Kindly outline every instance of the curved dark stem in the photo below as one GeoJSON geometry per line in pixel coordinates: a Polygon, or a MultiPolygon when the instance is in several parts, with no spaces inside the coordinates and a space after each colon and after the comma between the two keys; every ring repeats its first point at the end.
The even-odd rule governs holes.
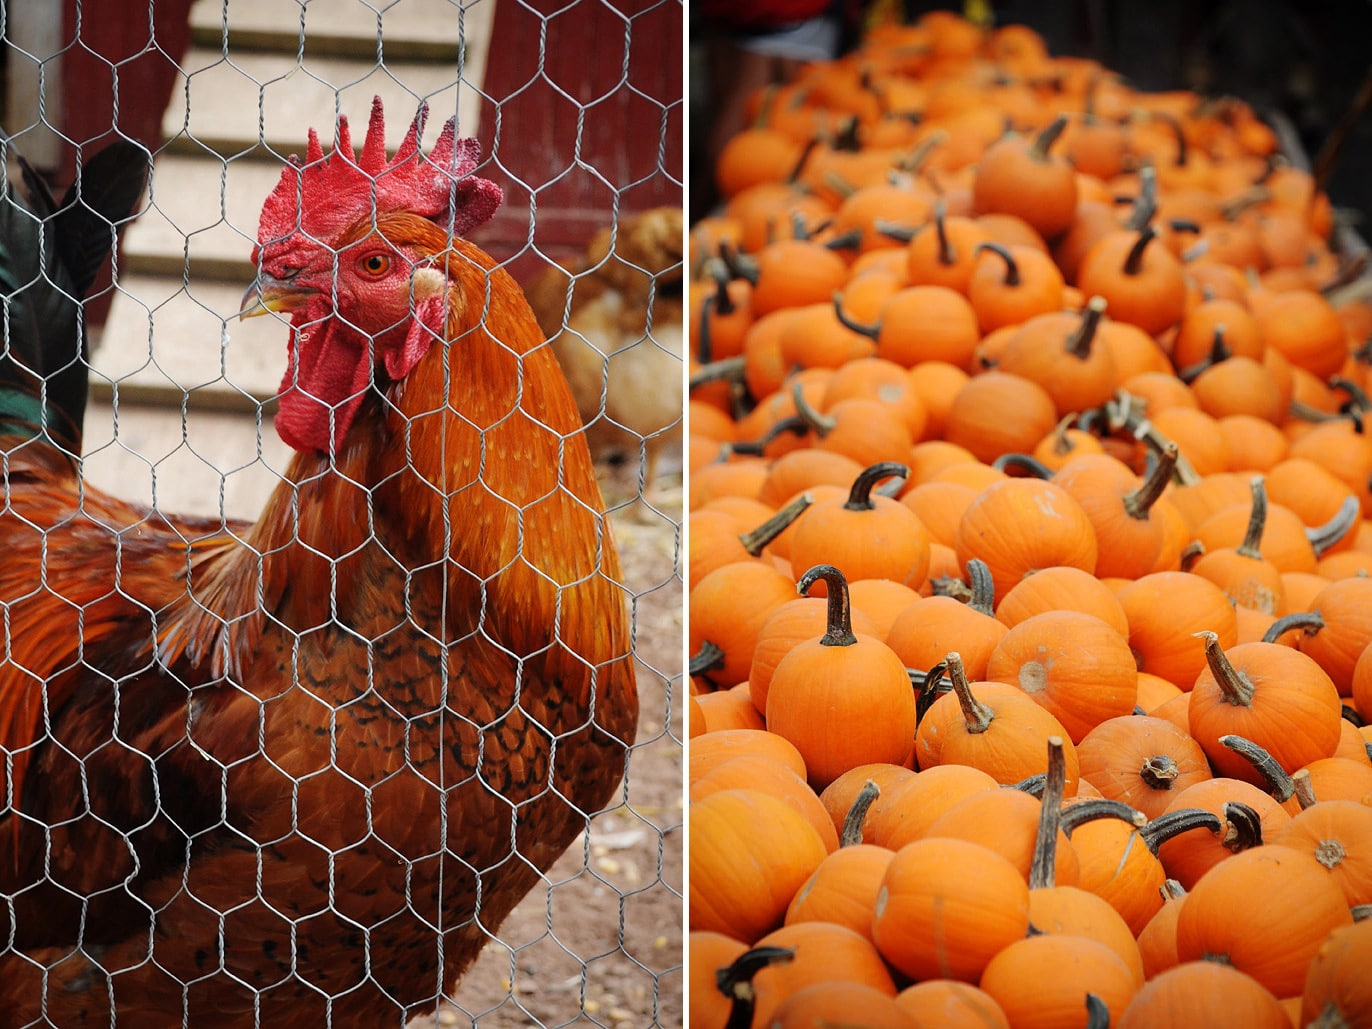
{"type": "Polygon", "coordinates": [[[789,432],[797,436],[804,436],[812,427],[805,418],[798,414],[777,420],[758,440],[732,442],[724,445],[728,453],[751,456],[764,456],[766,447],[784,433],[789,432]]]}
{"type": "Polygon", "coordinates": [[[1318,611],[1293,613],[1283,616],[1272,623],[1261,638],[1261,642],[1274,643],[1288,631],[1299,629],[1304,630],[1305,635],[1312,636],[1324,628],[1325,622],[1318,611]]]}
{"type": "Polygon", "coordinates": [[[715,382],[726,381],[734,383],[741,382],[746,367],[745,358],[738,356],[724,359],[706,364],[691,375],[688,384],[689,389],[693,390],[715,382]]]}
{"type": "Polygon", "coordinates": [[[1223,828],[1223,821],[1211,812],[1197,808],[1186,808],[1164,814],[1153,819],[1140,829],[1140,837],[1153,855],[1157,856],[1158,850],[1162,843],[1182,833],[1199,828],[1206,828],[1217,835],[1223,828]]]}
{"type": "Polygon", "coordinates": [[[1322,556],[1358,525],[1361,519],[1361,505],[1357,496],[1351,495],[1345,499],[1336,513],[1329,521],[1319,526],[1306,528],[1305,533],[1317,557],[1322,556]]]}
{"type": "Polygon", "coordinates": [[[1267,520],[1267,499],[1264,478],[1259,475],[1253,477],[1249,483],[1252,496],[1252,508],[1244,539],[1236,551],[1243,556],[1258,560],[1262,559],[1260,547],[1267,520]]]}
{"type": "Polygon", "coordinates": [[[924,716],[939,696],[951,691],[951,684],[944,686],[940,685],[946,674],[948,664],[944,661],[936,664],[924,673],[913,670],[906,670],[911,677],[912,685],[917,689],[916,704],[916,724],[922,722],[924,716]]]}
{"type": "Polygon", "coordinates": [[[1106,818],[1114,818],[1128,823],[1141,830],[1147,823],[1147,818],[1143,813],[1120,801],[1101,798],[1087,800],[1083,800],[1064,809],[1061,818],[1061,826],[1064,832],[1069,838],[1075,829],[1088,822],[1106,818]]]}
{"type": "Polygon", "coordinates": [[[1107,302],[1102,296],[1091,297],[1082,313],[1082,319],[1078,326],[1066,341],[1066,352],[1083,361],[1089,358],[1093,342],[1101,320],[1106,310],[1107,302]]]}
{"type": "Polygon", "coordinates": [[[1269,793],[1280,803],[1284,803],[1294,795],[1295,787],[1292,778],[1266,749],[1245,737],[1231,734],[1217,738],[1220,744],[1249,762],[1263,779],[1269,793]]]}
{"type": "Polygon", "coordinates": [[[1011,287],[1018,287],[1021,283],[1021,278],[1017,263],[1006,246],[997,242],[985,242],[978,244],[976,250],[977,255],[987,250],[996,254],[1006,263],[1006,274],[1004,280],[1004,284],[1011,287]]]}
{"type": "Polygon", "coordinates": [[[844,311],[842,301],[842,294],[836,290],[833,295],[833,301],[836,318],[845,327],[852,331],[874,340],[879,338],[881,327],[880,323],[873,325],[867,325],[857,321],[844,311]]]}
{"type": "Polygon", "coordinates": [[[934,223],[938,241],[938,261],[946,267],[956,264],[957,255],[948,236],[946,226],[946,214],[947,206],[946,201],[943,197],[939,197],[935,204],[934,213],[934,223]]]}
{"type": "Polygon", "coordinates": [[[992,463],[992,467],[1001,472],[1022,471],[1028,473],[1028,477],[1050,480],[1055,472],[1030,454],[1012,452],[999,455],[992,463]]]}
{"type": "Polygon", "coordinates": [[[1048,151],[1053,144],[1061,135],[1067,126],[1069,120],[1067,114],[1061,114],[1036,136],[1030,149],[1030,154],[1035,160],[1044,161],[1049,157],[1048,151]]]}
{"type": "Polygon", "coordinates": [[[855,479],[844,507],[845,510],[855,511],[874,510],[876,505],[871,496],[874,489],[880,482],[895,477],[908,479],[910,472],[909,467],[898,462],[879,462],[863,470],[855,479]]]}
{"type": "Polygon", "coordinates": [[[1123,498],[1123,504],[1128,515],[1136,520],[1148,520],[1152,507],[1161,497],[1172,480],[1180,454],[1177,444],[1169,440],[1143,482],[1138,488],[1123,498]]]}
{"type": "Polygon", "coordinates": [[[716,971],[716,985],[720,992],[732,1000],[732,1007],[724,1029],[749,1029],[753,1021],[756,998],[752,980],[759,971],[772,965],[793,962],[795,955],[794,948],[768,947],[755,948],[746,952],[729,965],[716,971]]]}
{"type": "Polygon", "coordinates": [[[1222,842],[1226,849],[1237,852],[1259,846],[1263,843],[1260,815],[1248,805],[1236,801],[1226,802],[1224,809],[1226,825],[1222,842]]]}
{"type": "Polygon", "coordinates": [[[994,618],[994,579],[988,565],[981,558],[971,558],[967,565],[968,582],[971,588],[971,594],[967,602],[968,607],[990,618],[994,618]]]}
{"type": "Polygon", "coordinates": [[[1147,247],[1156,237],[1156,230],[1153,226],[1149,225],[1140,230],[1139,237],[1129,251],[1122,269],[1123,273],[1131,276],[1139,274],[1142,270],[1144,253],[1147,247]]]}
{"type": "Polygon", "coordinates": [[[799,594],[806,595],[815,582],[821,579],[825,580],[827,591],[827,630],[819,642],[825,646],[850,646],[857,643],[857,639],[851,628],[851,607],[848,586],[843,574],[834,566],[821,564],[811,568],[802,575],[797,584],[799,594]]]}
{"type": "Polygon", "coordinates": [[[747,552],[755,557],[760,556],[763,549],[785,531],[814,500],[809,493],[802,493],[753,530],[742,534],[738,537],[747,552]]]}
{"type": "Polygon", "coordinates": [[[726,653],[716,644],[709,641],[705,641],[698,652],[692,656],[688,665],[689,675],[693,677],[708,677],[708,672],[723,667],[726,653]]]}

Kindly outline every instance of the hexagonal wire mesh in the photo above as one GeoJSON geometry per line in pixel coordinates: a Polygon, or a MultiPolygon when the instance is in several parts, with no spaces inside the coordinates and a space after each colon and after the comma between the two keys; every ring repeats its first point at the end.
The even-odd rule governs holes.
{"type": "Polygon", "coordinates": [[[71,0],[3,11],[4,169],[12,190],[0,206],[0,484],[0,640],[0,1025],[668,1025],[681,1023],[680,490],[672,487],[681,423],[681,0],[296,0],[71,0]],[[385,108],[385,157],[365,149],[358,167],[306,152],[303,195],[293,175],[279,188],[296,238],[256,251],[259,210],[312,126],[329,152],[337,115],[351,116],[359,144],[374,95],[385,108]],[[503,208],[472,236],[491,260],[447,234],[453,151],[434,126],[449,119],[482,144],[476,173],[504,190],[503,208]],[[421,160],[393,154],[422,101],[432,113],[421,160]],[[239,321],[242,289],[262,270],[257,297],[278,313],[239,321]],[[542,328],[508,301],[517,286],[528,290],[542,328]],[[390,159],[406,189],[387,190],[377,168],[390,159]],[[123,230],[112,272],[103,270],[114,222],[123,230]],[[368,290],[360,276],[383,265],[393,274],[368,290]]]}

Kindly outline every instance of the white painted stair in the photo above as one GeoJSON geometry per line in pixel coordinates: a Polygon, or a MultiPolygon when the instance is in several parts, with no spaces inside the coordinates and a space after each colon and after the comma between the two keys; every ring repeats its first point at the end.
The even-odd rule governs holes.
{"type": "Polygon", "coordinates": [[[276,317],[234,320],[253,273],[250,256],[262,202],[275,185],[287,154],[303,153],[310,126],[330,146],[338,112],[348,114],[359,145],[375,94],[386,104],[389,146],[396,146],[422,100],[431,106],[426,142],[432,142],[444,120],[456,113],[461,134],[476,134],[494,0],[394,0],[374,7],[360,0],[313,0],[300,4],[271,0],[198,0],[191,9],[192,43],[181,65],[184,77],[163,117],[164,147],[154,161],[145,210],[126,232],[114,303],[93,347],[92,402],[87,414],[86,476],[94,485],[176,512],[254,517],[289,456],[271,426],[271,406],[285,366],[286,324],[276,317]]]}

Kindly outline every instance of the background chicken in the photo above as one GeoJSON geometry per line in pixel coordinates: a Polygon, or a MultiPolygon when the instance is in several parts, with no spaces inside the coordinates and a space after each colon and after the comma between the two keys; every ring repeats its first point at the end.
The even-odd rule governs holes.
{"type": "MultiPolygon", "coordinates": [[[[423,110],[389,164],[379,101],[359,158],[341,118],[336,149],[326,157],[312,131],[305,163],[287,169],[263,209],[255,260],[260,269],[243,314],[289,313],[292,330],[276,428],[297,454],[255,524],[169,517],[114,498],[79,482],[80,414],[54,374],[81,368],[79,334],[39,317],[33,334],[12,334],[0,365],[0,446],[5,504],[0,517],[0,599],[9,641],[0,664],[0,736],[11,803],[0,814],[0,1023],[172,1025],[397,1025],[447,992],[514,905],[614,794],[636,725],[637,702],[619,565],[574,402],[521,291],[491,258],[460,237],[493,213],[500,191],[474,175],[476,141],[456,139],[451,120],[427,159],[419,152],[423,110]]],[[[86,167],[77,215],[50,216],[57,253],[107,254],[131,160],[86,167]]],[[[29,275],[14,255],[34,240],[7,234],[6,307],[40,310],[71,283],[29,275]]],[[[11,200],[4,224],[23,224],[11,200]]]]}
{"type": "Polygon", "coordinates": [[[618,454],[642,459],[644,499],[651,504],[658,498],[662,456],[680,448],[682,437],[683,326],[683,217],[678,207],[662,207],[627,217],[597,233],[580,259],[547,269],[528,287],[531,305],[567,376],[583,418],[593,452],[598,456],[618,454]]]}

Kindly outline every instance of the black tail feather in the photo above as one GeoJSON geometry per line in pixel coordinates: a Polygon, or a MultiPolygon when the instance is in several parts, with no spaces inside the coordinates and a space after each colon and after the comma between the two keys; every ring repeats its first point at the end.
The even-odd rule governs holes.
{"type": "MultiPolygon", "coordinates": [[[[79,453],[88,385],[88,355],[84,331],[82,301],[115,244],[117,231],[129,218],[142,196],[149,160],[147,151],[132,142],[118,141],[99,151],[79,170],[77,183],[57,203],[41,178],[19,159],[28,197],[22,199],[9,189],[0,201],[0,297],[4,307],[0,341],[0,394],[11,393],[10,403],[0,405],[13,411],[42,410],[50,436],[73,453],[79,453]],[[16,393],[42,398],[41,406],[14,398],[16,393]]],[[[13,416],[3,423],[13,432],[13,416]]]]}

